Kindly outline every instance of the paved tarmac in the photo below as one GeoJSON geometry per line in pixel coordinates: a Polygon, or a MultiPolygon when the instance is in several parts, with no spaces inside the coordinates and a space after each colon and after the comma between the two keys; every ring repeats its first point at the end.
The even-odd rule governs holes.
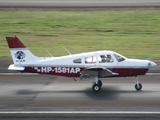
{"type": "Polygon", "coordinates": [[[159,84],[160,86],[160,80],[159,75],[155,75],[141,76],[140,75],[139,80],[143,85],[143,90],[139,92],[135,90],[134,86],[135,84],[133,81],[134,78],[112,78],[102,79],[103,83],[102,91],[99,93],[94,93],[91,88],[92,84],[87,80],[79,80],[75,81],[71,78],[50,76],[44,75],[1,75],[0,80],[0,110],[42,110],[74,110],[90,110],[125,111],[160,111],[160,89],[159,84]]]}
{"type": "Polygon", "coordinates": [[[74,115],[68,114],[21,114],[17,115],[19,114],[13,115],[14,114],[8,115],[9,114],[5,115],[1,115],[0,117],[0,120],[159,120],[160,118],[160,116],[156,114],[139,114],[141,115],[137,114],[126,114],[128,115],[120,114],[98,114],[94,113],[96,114],[72,114],[74,115]]]}
{"type": "MultiPolygon", "coordinates": [[[[103,85],[101,92],[97,93],[94,93],[91,88],[91,83],[87,80],[82,80],[75,81],[71,78],[51,76],[45,75],[21,75],[0,75],[0,111],[61,111],[98,111],[96,112],[103,111],[107,112],[114,111],[112,112],[120,111],[125,114],[122,114],[94,114],[97,119],[99,115],[99,118],[103,119],[108,118],[119,118],[123,119],[130,118],[135,118],[139,119],[142,118],[146,118],[146,114],[138,114],[134,113],[135,112],[159,112],[158,114],[148,114],[148,120],[153,118],[158,119],[160,118],[160,86],[159,88],[160,82],[159,75],[154,75],[140,76],[139,80],[143,85],[143,91],[136,91],[134,87],[135,83],[133,81],[134,78],[116,78],[102,79],[103,85]],[[132,112],[132,114],[126,114],[125,115],[126,110],[128,112],[132,112]]],[[[59,119],[60,117],[70,119],[82,118],[89,119],[93,118],[93,114],[88,114],[88,117],[82,116],[85,114],[77,114],[79,115],[71,114],[67,118],[65,114],[55,114],[44,114],[43,118],[49,119],[54,118],[59,119]]],[[[18,113],[20,114],[4,114],[0,115],[0,120],[8,116],[19,119],[23,118],[28,119],[28,115],[18,113]]],[[[39,118],[40,114],[31,114],[33,120],[39,118]]]]}
{"type": "Polygon", "coordinates": [[[62,8],[67,7],[65,8],[76,7],[81,7],[83,8],[88,7],[86,8],[90,7],[92,8],[93,7],[119,7],[117,8],[122,7],[159,7],[160,5],[160,1],[158,0],[97,0],[99,1],[95,0],[0,0],[0,7],[23,7],[21,8],[28,7],[40,7],[38,8],[47,7],[54,8],[58,7],[62,8]]]}

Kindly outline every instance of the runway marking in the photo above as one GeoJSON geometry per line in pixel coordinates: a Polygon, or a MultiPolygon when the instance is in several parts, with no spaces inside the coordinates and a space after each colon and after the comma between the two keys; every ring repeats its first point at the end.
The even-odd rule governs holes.
{"type": "Polygon", "coordinates": [[[160,75],[160,73],[146,73],[146,75],[160,75]]]}
{"type": "Polygon", "coordinates": [[[40,75],[37,73],[0,73],[0,75],[40,75]]]}
{"type": "Polygon", "coordinates": [[[160,114],[160,112],[145,111],[10,111],[6,112],[8,111],[5,112],[1,111],[0,114],[160,114]]]}

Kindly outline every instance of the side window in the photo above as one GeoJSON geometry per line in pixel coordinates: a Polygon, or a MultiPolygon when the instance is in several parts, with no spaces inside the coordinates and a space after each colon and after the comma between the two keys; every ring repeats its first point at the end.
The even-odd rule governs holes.
{"type": "Polygon", "coordinates": [[[81,58],[80,58],[73,60],[73,63],[81,63],[82,62],[81,58]]]}
{"type": "Polygon", "coordinates": [[[105,55],[100,55],[99,58],[99,63],[110,63],[114,62],[111,55],[109,54],[105,55]]]}
{"type": "Polygon", "coordinates": [[[117,54],[114,54],[114,55],[118,62],[124,61],[126,59],[121,56],[117,54]]]}
{"type": "Polygon", "coordinates": [[[90,56],[85,58],[85,63],[88,64],[92,63],[96,63],[96,56],[90,56]]]}

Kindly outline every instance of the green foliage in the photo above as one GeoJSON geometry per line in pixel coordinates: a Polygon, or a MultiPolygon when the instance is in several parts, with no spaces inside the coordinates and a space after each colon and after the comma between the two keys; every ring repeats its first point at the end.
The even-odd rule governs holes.
{"type": "Polygon", "coordinates": [[[7,11],[0,11],[0,27],[1,25],[0,34],[0,56],[10,56],[9,50],[5,40],[4,40],[6,36],[12,36],[17,35],[24,43],[35,55],[40,56],[49,56],[44,49],[47,49],[52,55],[57,56],[66,55],[67,53],[63,48],[64,45],[71,53],[88,52],[88,51],[105,50],[112,50],[122,54],[127,57],[138,58],[160,58],[160,53],[159,55],[160,47],[160,10],[126,10],[116,11],[112,10],[104,11],[58,11],[24,10],[9,10],[7,11]]]}

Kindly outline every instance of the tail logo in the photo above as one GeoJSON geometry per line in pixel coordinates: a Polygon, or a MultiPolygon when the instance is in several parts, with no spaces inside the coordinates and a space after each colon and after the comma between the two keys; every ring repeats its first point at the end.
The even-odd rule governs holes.
{"type": "Polygon", "coordinates": [[[17,51],[15,55],[15,58],[19,60],[16,60],[16,62],[25,62],[25,60],[23,60],[25,57],[25,53],[22,51],[17,51]]]}

